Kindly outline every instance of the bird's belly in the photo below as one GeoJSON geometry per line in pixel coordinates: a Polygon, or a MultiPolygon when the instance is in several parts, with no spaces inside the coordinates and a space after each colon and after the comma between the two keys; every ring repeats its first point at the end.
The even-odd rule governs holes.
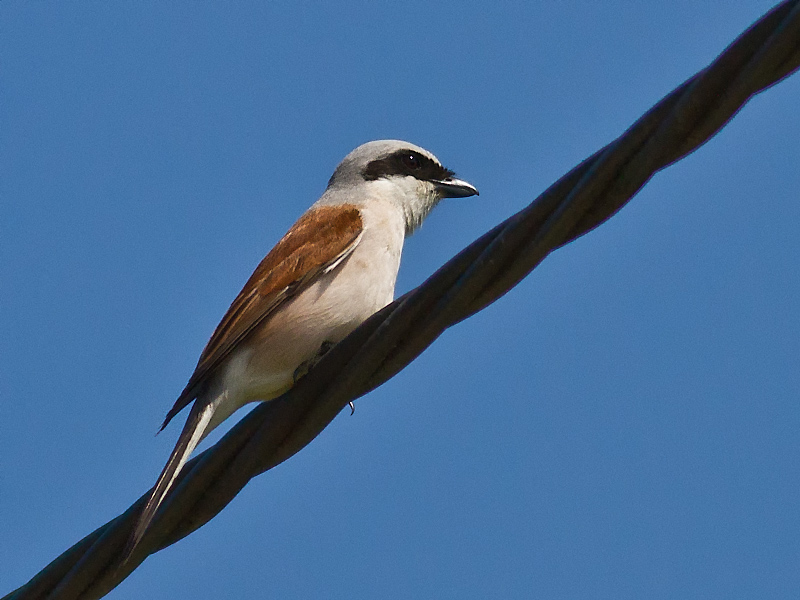
{"type": "Polygon", "coordinates": [[[244,352],[230,362],[228,382],[235,382],[231,396],[237,397],[239,405],[252,401],[271,399],[287,391],[293,384],[296,369],[317,356],[323,343],[338,343],[368,317],[392,301],[399,262],[399,250],[393,254],[385,245],[382,249],[359,246],[354,253],[332,272],[325,275],[273,314],[245,345],[244,352]]]}

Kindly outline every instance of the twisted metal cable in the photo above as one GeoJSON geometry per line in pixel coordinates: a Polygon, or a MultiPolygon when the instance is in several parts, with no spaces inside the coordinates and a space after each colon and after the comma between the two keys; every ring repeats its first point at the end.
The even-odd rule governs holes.
{"type": "Polygon", "coordinates": [[[754,95],[785,78],[800,67],[800,0],[786,0],[771,10],[745,32],[711,64],[660,101],[619,138],[578,165],[524,209],[473,242],[420,286],[375,314],[329,352],[296,386],[282,397],[256,407],[213,446],[188,463],[144,538],[126,564],[119,565],[120,555],[136,519],[150,492],[146,493],[123,514],[105,524],[66,551],[26,584],[1,600],[75,599],[88,600],[102,597],[132,572],[147,556],[181,539],[213,518],[254,477],[287,459],[315,438],[349,402],[382,384],[411,362],[446,329],[482,309],[509,291],[553,250],[581,236],[611,217],[658,171],[690,153],[714,135],[754,95]]]}

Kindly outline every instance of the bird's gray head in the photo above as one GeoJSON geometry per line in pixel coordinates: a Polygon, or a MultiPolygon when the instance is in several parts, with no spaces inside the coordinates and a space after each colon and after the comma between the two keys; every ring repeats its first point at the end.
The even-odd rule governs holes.
{"type": "Polygon", "coordinates": [[[417,228],[435,205],[443,198],[478,195],[477,189],[465,181],[455,178],[454,172],[443,167],[440,162],[433,154],[422,148],[407,142],[396,140],[378,140],[361,145],[348,154],[337,167],[328,184],[328,188],[321,199],[321,203],[357,202],[372,197],[379,197],[395,203],[405,215],[407,236],[417,228]]]}

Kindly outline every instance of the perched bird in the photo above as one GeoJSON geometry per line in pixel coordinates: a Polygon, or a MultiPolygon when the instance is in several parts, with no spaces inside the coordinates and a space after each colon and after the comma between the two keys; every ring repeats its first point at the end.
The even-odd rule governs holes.
{"type": "Polygon", "coordinates": [[[477,188],[459,179],[430,152],[404,141],[384,140],[365,143],[346,156],[333,173],[323,194],[297,221],[258,266],[221,321],[200,356],[196,369],[165,419],[161,430],[185,407],[193,402],[188,419],[127,544],[126,559],[143,537],[156,512],[194,448],[212,430],[247,402],[271,400],[290,389],[296,380],[326,349],[338,342],[372,314],[392,301],[404,238],[415,231],[440,199],[478,195],[477,188]]]}

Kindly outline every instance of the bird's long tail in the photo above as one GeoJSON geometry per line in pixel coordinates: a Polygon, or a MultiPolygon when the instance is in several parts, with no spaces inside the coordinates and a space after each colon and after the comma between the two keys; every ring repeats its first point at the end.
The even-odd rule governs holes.
{"type": "Polygon", "coordinates": [[[172,487],[181,469],[194,449],[203,438],[206,433],[217,406],[216,402],[205,403],[201,404],[198,398],[193,406],[186,423],[170,456],[156,483],[145,507],[139,517],[134,530],[128,541],[123,557],[123,563],[127,561],[133,551],[142,539],[162,502],[172,487]]]}

